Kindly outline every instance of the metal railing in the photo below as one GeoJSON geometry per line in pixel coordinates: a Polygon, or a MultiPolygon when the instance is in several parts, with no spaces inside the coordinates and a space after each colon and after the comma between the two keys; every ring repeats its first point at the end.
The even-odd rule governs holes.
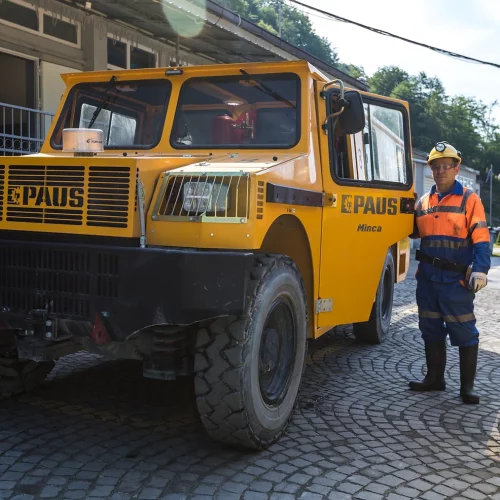
{"type": "Polygon", "coordinates": [[[54,113],[28,108],[18,106],[0,102],[0,156],[33,154],[39,152],[54,118],[54,113]]]}

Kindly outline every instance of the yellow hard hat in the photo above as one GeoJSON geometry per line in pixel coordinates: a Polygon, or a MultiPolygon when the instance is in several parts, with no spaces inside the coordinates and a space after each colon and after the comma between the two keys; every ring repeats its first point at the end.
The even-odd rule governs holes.
{"type": "Polygon", "coordinates": [[[462,160],[462,156],[461,152],[457,150],[454,146],[445,141],[441,141],[436,143],[434,147],[431,151],[427,156],[427,163],[430,164],[434,160],[440,158],[453,158],[457,160],[459,166],[462,160]]]}

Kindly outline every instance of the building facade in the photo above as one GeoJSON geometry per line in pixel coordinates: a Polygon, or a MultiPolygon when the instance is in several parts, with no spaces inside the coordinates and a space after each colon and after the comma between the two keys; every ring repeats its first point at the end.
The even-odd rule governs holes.
{"type": "Polygon", "coordinates": [[[3,0],[0,4],[0,63],[3,74],[9,77],[0,79],[0,152],[11,154],[34,152],[38,150],[51,123],[52,116],[57,109],[64,87],[60,74],[80,71],[168,66],[175,57],[180,64],[207,64],[209,59],[200,55],[189,54],[181,48],[176,50],[149,37],[141,34],[138,30],[104,18],[92,12],[74,8],[57,1],[47,1],[3,0]]]}
{"type": "Polygon", "coordinates": [[[0,154],[24,154],[38,151],[65,89],[60,74],[71,72],[258,61],[273,61],[307,59],[332,79],[341,77],[349,86],[364,89],[365,85],[210,0],[206,0],[204,9],[186,0],[168,1],[144,0],[139,3],[132,0],[111,1],[105,0],[78,1],[62,0],[0,0],[0,65],[6,78],[0,79],[0,154]]]}

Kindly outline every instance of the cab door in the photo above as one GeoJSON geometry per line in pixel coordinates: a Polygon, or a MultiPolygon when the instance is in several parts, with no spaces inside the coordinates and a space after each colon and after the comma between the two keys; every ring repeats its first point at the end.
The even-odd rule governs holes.
{"type": "MultiPolygon", "coordinates": [[[[413,231],[413,174],[408,110],[402,102],[363,94],[365,114],[365,129],[354,135],[344,135],[338,122],[334,131],[334,119],[329,120],[327,131],[320,129],[320,141],[325,199],[322,222],[321,260],[319,294],[321,299],[317,304],[317,324],[318,328],[368,320],[374,300],[388,250],[413,231]]],[[[318,83],[317,94],[318,114],[322,123],[333,110],[332,104],[339,92],[338,88],[333,88],[327,92],[324,99],[320,94],[324,84],[318,83]]]]}

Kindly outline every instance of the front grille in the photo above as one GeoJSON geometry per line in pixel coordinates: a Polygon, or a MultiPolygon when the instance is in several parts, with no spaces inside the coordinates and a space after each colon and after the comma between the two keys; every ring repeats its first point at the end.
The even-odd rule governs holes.
{"type": "Polygon", "coordinates": [[[17,245],[15,246],[0,246],[0,262],[2,262],[2,273],[0,273],[0,308],[15,312],[28,312],[34,309],[44,309],[52,313],[64,316],[91,319],[92,301],[97,297],[118,298],[118,282],[119,264],[117,255],[107,252],[91,253],[85,250],[32,248],[17,245]]]}
{"type": "Polygon", "coordinates": [[[119,263],[117,255],[110,253],[99,253],[97,257],[97,291],[96,289],[97,296],[111,298],[116,298],[118,295],[118,287],[117,278],[119,270],[119,263]]]}
{"type": "Polygon", "coordinates": [[[7,222],[19,222],[82,225],[83,221],[83,213],[85,172],[83,166],[68,167],[36,165],[32,166],[17,165],[9,167],[8,180],[8,194],[6,216],[7,222]]]}
{"type": "Polygon", "coordinates": [[[127,228],[129,224],[129,201],[131,196],[135,196],[135,189],[131,182],[131,167],[105,166],[89,166],[11,165],[6,168],[0,166],[0,220],[17,223],[54,224],[109,228],[127,228]]]}
{"type": "Polygon", "coordinates": [[[265,183],[262,181],[258,181],[257,192],[257,213],[256,218],[259,219],[263,219],[264,215],[264,203],[265,183]]]}
{"type": "Polygon", "coordinates": [[[125,228],[127,227],[130,190],[130,167],[95,167],[91,166],[89,176],[88,206],[87,221],[87,226],[95,226],[125,228]]]}
{"type": "Polygon", "coordinates": [[[0,221],[4,220],[3,219],[3,214],[4,196],[4,192],[5,172],[5,166],[1,165],[0,166],[0,221]]]}

